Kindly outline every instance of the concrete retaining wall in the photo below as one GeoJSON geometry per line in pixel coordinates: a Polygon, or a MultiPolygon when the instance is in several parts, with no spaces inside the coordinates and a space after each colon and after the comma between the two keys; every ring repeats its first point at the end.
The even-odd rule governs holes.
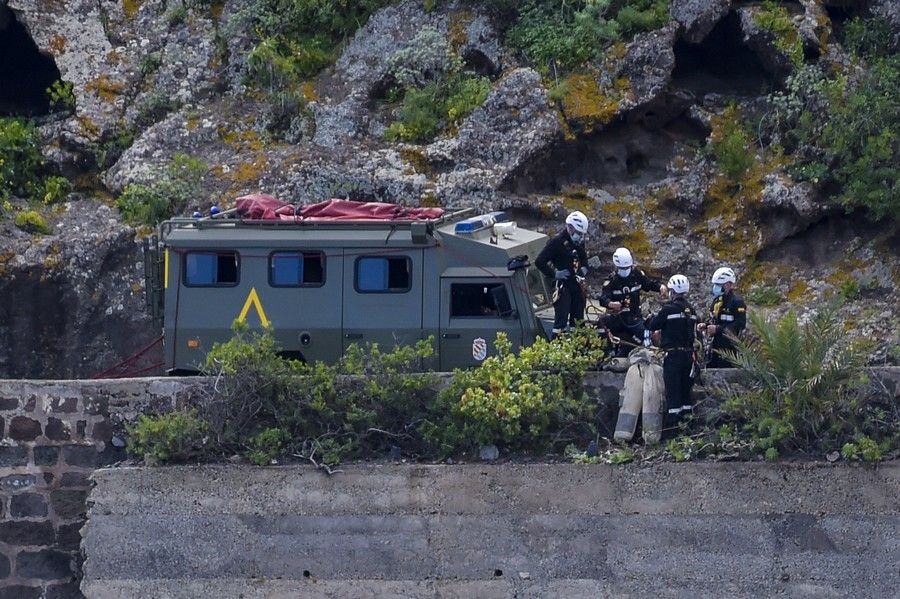
{"type": "Polygon", "coordinates": [[[711,463],[624,467],[560,465],[379,466],[351,467],[331,478],[308,467],[259,468],[232,466],[109,469],[97,471],[83,544],[86,558],[82,591],[95,599],[159,597],[537,597],[594,597],[612,594],[679,596],[893,596],[900,587],[900,463],[889,463],[876,467],[818,464],[711,463]]]}

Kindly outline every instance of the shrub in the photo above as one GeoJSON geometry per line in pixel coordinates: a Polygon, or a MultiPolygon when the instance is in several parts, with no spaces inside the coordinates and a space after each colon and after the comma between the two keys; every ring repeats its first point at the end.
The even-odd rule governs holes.
{"type": "Polygon", "coordinates": [[[30,197],[39,186],[43,167],[43,159],[39,149],[37,134],[30,123],[19,119],[0,118],[0,185],[0,199],[5,199],[12,195],[24,198],[30,197]]]}
{"type": "Polygon", "coordinates": [[[746,298],[749,302],[759,306],[774,306],[779,305],[783,298],[781,293],[778,288],[767,285],[758,285],[750,289],[746,298]]]}
{"type": "Polygon", "coordinates": [[[197,198],[204,174],[208,168],[206,163],[199,159],[183,154],[176,154],[167,166],[165,172],[160,176],[158,181],[148,185],[140,184],[129,184],[116,200],[116,205],[126,221],[132,224],[142,224],[153,225],[175,214],[197,198]]]}
{"type": "Polygon", "coordinates": [[[507,33],[506,42],[510,47],[520,50],[544,74],[569,70],[588,61],[601,59],[604,49],[621,38],[661,27],[669,21],[668,0],[636,0],[624,3],[602,0],[529,0],[518,6],[513,25],[507,33]]]}
{"type": "Polygon", "coordinates": [[[715,158],[722,172],[733,182],[739,181],[744,174],[754,163],[753,144],[739,109],[734,105],[730,105],[725,110],[723,114],[713,119],[713,129],[710,140],[711,152],[715,158]]]}
{"type": "Polygon", "coordinates": [[[561,446],[572,439],[584,440],[595,434],[596,406],[585,400],[582,379],[586,370],[596,365],[603,357],[602,340],[594,329],[583,329],[570,336],[550,341],[538,339],[533,346],[522,348],[518,355],[512,353],[510,341],[500,332],[495,342],[497,354],[489,357],[476,369],[454,371],[453,378],[441,394],[437,408],[443,419],[435,419],[427,435],[446,453],[461,449],[473,449],[480,445],[498,444],[510,449],[528,448],[536,450],[555,445],[561,446]]]}
{"type": "Polygon", "coordinates": [[[261,466],[270,464],[283,454],[284,448],[289,439],[288,433],[284,430],[279,428],[267,428],[251,439],[250,444],[251,450],[248,454],[249,460],[253,463],[261,466]]]}
{"type": "Polygon", "coordinates": [[[458,71],[461,66],[461,60],[455,54],[444,36],[431,27],[425,27],[418,33],[409,45],[393,53],[387,60],[388,73],[392,76],[398,86],[402,88],[422,87],[431,82],[438,81],[448,73],[458,71]]]}
{"type": "Polygon", "coordinates": [[[36,211],[32,210],[18,212],[15,218],[15,225],[20,229],[29,233],[36,234],[50,234],[50,228],[44,217],[36,211]]]}
{"type": "Polygon", "coordinates": [[[181,462],[207,455],[210,450],[209,441],[206,435],[207,423],[197,415],[194,409],[184,411],[175,411],[157,416],[141,415],[135,424],[126,426],[129,437],[127,450],[134,456],[145,458],[152,463],[181,462]]]}
{"type": "Polygon", "coordinates": [[[160,121],[168,114],[180,108],[181,102],[173,98],[168,94],[161,91],[157,91],[149,96],[138,108],[134,126],[139,129],[146,128],[160,121]]]}
{"type": "Polygon", "coordinates": [[[755,451],[774,452],[823,452],[842,447],[846,439],[865,435],[890,444],[900,442],[900,420],[889,399],[886,406],[881,405],[874,394],[862,391],[865,380],[863,373],[864,355],[857,342],[848,340],[834,304],[824,308],[807,323],[801,326],[795,313],[791,312],[777,321],[767,320],[755,312],[749,316],[757,338],[735,340],[737,352],[725,352],[747,374],[746,390],[737,392],[724,404],[723,411],[750,440],[755,451]]]}
{"type": "Polygon", "coordinates": [[[60,79],[54,82],[46,91],[51,107],[55,110],[68,112],[74,110],[76,101],[73,90],[74,87],[72,82],[65,81],[60,79]]]}
{"type": "Polygon", "coordinates": [[[770,109],[763,122],[762,131],[770,144],[781,147],[794,158],[793,175],[800,179],[808,179],[833,192],[833,200],[850,210],[863,209],[874,220],[900,222],[900,165],[895,158],[900,150],[900,56],[891,50],[891,38],[880,19],[855,19],[848,24],[845,35],[847,43],[868,66],[862,74],[852,79],[840,78],[830,79],[817,67],[805,67],[787,79],[785,89],[769,96],[770,109]]]}
{"type": "Polygon", "coordinates": [[[59,202],[65,199],[72,189],[72,184],[66,178],[57,176],[50,176],[43,180],[43,191],[39,194],[43,204],[47,205],[59,202]]]}

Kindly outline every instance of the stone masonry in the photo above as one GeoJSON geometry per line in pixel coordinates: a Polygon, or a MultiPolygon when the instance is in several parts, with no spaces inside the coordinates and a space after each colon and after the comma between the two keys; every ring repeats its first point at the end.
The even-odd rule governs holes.
{"type": "Polygon", "coordinates": [[[124,422],[142,411],[163,411],[176,406],[199,380],[163,379],[128,379],[113,381],[0,381],[0,542],[0,599],[60,599],[82,597],[78,588],[83,560],[79,549],[90,487],[89,477],[96,467],[110,465],[124,458],[124,422]]]}

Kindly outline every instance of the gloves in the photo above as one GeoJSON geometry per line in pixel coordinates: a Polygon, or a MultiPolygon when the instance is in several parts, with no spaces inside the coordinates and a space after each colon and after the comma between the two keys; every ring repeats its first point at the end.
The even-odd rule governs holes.
{"type": "Polygon", "coordinates": [[[588,268],[586,266],[582,266],[578,271],[581,276],[586,276],[588,272],[588,268]]]}
{"type": "Polygon", "coordinates": [[[560,281],[568,279],[572,275],[569,269],[565,269],[555,271],[555,280],[560,281]]]}

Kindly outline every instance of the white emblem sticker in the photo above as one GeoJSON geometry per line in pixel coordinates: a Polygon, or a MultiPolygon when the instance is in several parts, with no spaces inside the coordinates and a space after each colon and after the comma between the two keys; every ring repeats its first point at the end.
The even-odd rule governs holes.
{"type": "Polygon", "coordinates": [[[474,339],[472,345],[472,354],[474,359],[478,361],[482,361],[486,358],[487,354],[487,343],[485,339],[479,337],[474,339]]]}

